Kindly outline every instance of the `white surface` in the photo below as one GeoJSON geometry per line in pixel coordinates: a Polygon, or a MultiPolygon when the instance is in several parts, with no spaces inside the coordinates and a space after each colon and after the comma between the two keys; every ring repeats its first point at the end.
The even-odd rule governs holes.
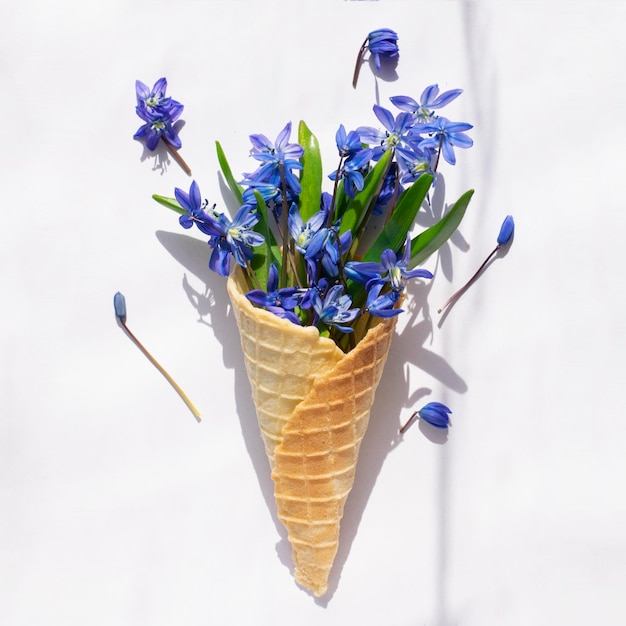
{"type": "Polygon", "coordinates": [[[0,376],[0,621],[3,625],[340,624],[477,626],[619,624],[626,620],[623,592],[626,570],[625,423],[622,391],[626,334],[620,294],[623,286],[625,96],[623,86],[625,4],[620,2],[537,3],[375,2],[65,2],[4,2],[0,8],[3,141],[0,156],[4,223],[0,233],[1,359],[0,376]],[[398,93],[417,97],[430,82],[466,91],[448,110],[450,117],[474,122],[475,149],[459,152],[457,167],[445,169],[447,203],[471,186],[477,191],[459,236],[425,265],[438,274],[428,289],[427,318],[404,319],[380,388],[346,516],[329,596],[317,602],[296,586],[289,572],[289,551],[275,515],[268,469],[258,434],[233,318],[227,309],[224,283],[205,268],[205,244],[190,242],[173,214],[150,201],[151,193],[169,194],[190,181],[173,161],[164,168],[135,141],[134,80],[151,83],[167,75],[170,94],[185,104],[182,150],[206,198],[221,203],[213,141],[220,139],[236,172],[251,171],[247,135],[258,131],[273,138],[287,120],[305,119],[322,142],[327,172],[334,169],[334,132],[341,121],[348,127],[376,123],[370,106],[398,93]],[[384,26],[399,31],[401,52],[396,82],[376,81],[366,64],[356,92],[349,86],[355,55],[366,32],[384,26]],[[116,325],[111,300],[117,289],[126,294],[129,326],[185,389],[204,416],[199,426],[177,396],[116,325]],[[504,215],[515,215],[517,236],[506,256],[497,260],[442,321],[435,309],[470,275],[491,249],[504,215]],[[397,426],[428,399],[450,404],[455,422],[444,445],[416,426],[399,440],[397,426]]]}

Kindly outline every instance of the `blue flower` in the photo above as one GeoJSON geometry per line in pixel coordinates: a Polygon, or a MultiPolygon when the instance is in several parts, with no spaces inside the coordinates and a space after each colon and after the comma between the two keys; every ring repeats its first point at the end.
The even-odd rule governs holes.
{"type": "Polygon", "coordinates": [[[209,262],[209,267],[214,271],[223,276],[228,276],[230,269],[230,254],[234,257],[238,264],[245,267],[253,255],[251,248],[260,245],[264,242],[264,236],[252,230],[259,218],[254,206],[245,204],[240,208],[231,222],[225,214],[215,211],[215,205],[207,210],[207,203],[202,201],[198,184],[193,180],[188,193],[179,188],[175,188],[175,197],[186,213],[180,216],[179,221],[184,228],[189,229],[195,224],[203,233],[209,236],[209,244],[213,249],[209,262]]]}
{"type": "Polygon", "coordinates": [[[254,206],[244,204],[237,212],[225,233],[226,240],[235,259],[238,264],[245,267],[248,261],[252,259],[253,255],[251,248],[262,244],[265,240],[263,235],[253,230],[254,225],[258,222],[259,216],[254,206]]]}
{"type": "Polygon", "coordinates": [[[116,317],[123,323],[125,323],[127,315],[126,310],[126,304],[124,295],[120,292],[116,292],[114,296],[114,308],[116,317]]]}
{"type": "Polygon", "coordinates": [[[363,148],[359,134],[355,131],[351,131],[347,134],[343,124],[341,124],[335,135],[337,148],[340,156],[343,157],[350,158],[363,149],[363,148]]]}
{"type": "Polygon", "coordinates": [[[223,276],[227,276],[230,272],[230,258],[231,254],[239,265],[245,267],[253,256],[252,247],[260,245],[264,242],[264,236],[251,229],[257,223],[259,218],[252,206],[244,204],[237,212],[232,222],[223,214],[218,214],[213,223],[218,233],[211,236],[208,242],[213,249],[209,262],[210,269],[223,276]]]}
{"type": "Polygon", "coordinates": [[[417,147],[409,148],[399,146],[396,150],[396,159],[401,171],[401,182],[405,184],[413,182],[423,174],[433,174],[432,166],[433,158],[435,153],[433,149],[421,149],[417,147]]]}
{"type": "Polygon", "coordinates": [[[391,59],[399,57],[399,49],[397,44],[398,36],[396,32],[387,28],[383,28],[370,32],[367,38],[367,45],[374,60],[375,66],[379,72],[381,69],[380,61],[381,57],[391,59]]]}
{"type": "Polygon", "coordinates": [[[338,223],[333,228],[320,228],[312,237],[307,247],[304,257],[306,260],[321,262],[324,269],[327,275],[333,277],[338,277],[340,257],[347,252],[352,242],[352,234],[349,230],[339,236],[338,232],[338,223]]]}
{"type": "Polygon", "coordinates": [[[291,171],[295,169],[301,170],[303,166],[298,160],[304,152],[303,147],[296,143],[288,143],[291,132],[291,121],[286,126],[280,131],[275,142],[271,142],[265,135],[257,134],[250,135],[250,139],[253,146],[250,155],[255,159],[263,163],[254,173],[245,175],[247,181],[262,183],[269,183],[282,188],[282,177],[284,176],[286,186],[296,194],[300,193],[301,188],[297,177],[291,171]]]}
{"type": "Polygon", "coordinates": [[[373,150],[369,149],[362,149],[353,156],[345,161],[340,169],[333,172],[328,176],[332,180],[338,178],[344,180],[344,191],[349,198],[354,198],[356,192],[362,190],[364,186],[364,178],[361,171],[369,162],[373,155],[373,150]]]}
{"type": "Polygon", "coordinates": [[[191,184],[190,189],[188,193],[181,189],[175,188],[175,196],[178,202],[187,213],[180,216],[179,222],[183,228],[188,229],[195,224],[202,233],[211,236],[220,236],[227,224],[222,215],[215,211],[215,204],[211,209],[207,209],[208,205],[206,201],[203,202],[199,188],[195,180],[191,184]]]}
{"type": "Polygon", "coordinates": [[[353,302],[348,294],[342,294],[344,288],[340,285],[335,285],[328,290],[323,302],[316,288],[311,289],[309,295],[311,302],[320,322],[326,325],[335,327],[344,333],[353,332],[353,329],[345,324],[354,321],[361,311],[357,308],[350,308],[353,302]]]}
{"type": "Polygon", "coordinates": [[[372,156],[373,160],[378,160],[386,150],[392,149],[399,145],[408,143],[410,145],[413,140],[410,131],[414,124],[413,116],[407,112],[401,112],[398,116],[394,117],[392,113],[386,109],[375,104],[373,109],[376,116],[386,130],[382,131],[372,127],[359,127],[357,130],[362,140],[373,148],[374,152],[372,156]]]}
{"type": "Polygon", "coordinates": [[[180,148],[182,144],[177,132],[173,125],[179,118],[184,108],[182,104],[171,101],[169,106],[163,109],[159,108],[150,108],[138,105],[136,108],[137,115],[145,122],[137,131],[132,138],[137,139],[144,139],[146,143],[146,147],[151,151],[155,150],[160,139],[164,139],[171,146],[176,149],[180,148]]]}
{"type": "Polygon", "coordinates": [[[400,110],[412,113],[414,117],[418,122],[423,123],[432,122],[435,118],[434,109],[438,109],[444,107],[460,95],[464,91],[460,89],[449,90],[439,95],[439,89],[437,83],[426,87],[420,97],[420,102],[415,101],[414,99],[406,96],[395,96],[390,98],[391,102],[400,110]]]}
{"type": "Polygon", "coordinates": [[[289,143],[291,131],[291,122],[288,122],[284,128],[278,134],[274,144],[265,135],[259,134],[249,135],[253,147],[250,153],[253,158],[263,162],[270,161],[284,162],[290,159],[298,160],[303,154],[303,147],[296,143],[289,143]]]}
{"type": "Polygon", "coordinates": [[[504,220],[501,227],[497,240],[498,246],[506,245],[514,234],[514,221],[512,216],[508,215],[504,220]]]}
{"type": "Polygon", "coordinates": [[[392,290],[382,295],[380,293],[383,287],[383,283],[376,283],[371,285],[371,287],[368,292],[365,311],[376,317],[389,318],[399,315],[403,310],[395,307],[400,297],[400,293],[392,290]]]}
{"type": "Polygon", "coordinates": [[[437,148],[440,144],[444,159],[451,165],[456,164],[456,159],[453,147],[468,148],[473,145],[473,140],[463,132],[472,128],[471,124],[459,122],[452,122],[444,117],[439,117],[434,122],[421,125],[418,128],[420,133],[432,133],[432,136],[421,140],[419,144],[419,148],[437,148]]]}
{"type": "Polygon", "coordinates": [[[290,234],[294,242],[295,247],[301,254],[305,255],[312,239],[317,232],[324,227],[327,217],[327,211],[322,209],[309,218],[304,224],[297,205],[293,203],[290,208],[288,216],[288,226],[290,234]]]}
{"type": "Polygon", "coordinates": [[[383,184],[376,200],[373,210],[373,215],[381,215],[384,209],[388,206],[391,201],[400,197],[400,196],[404,191],[404,189],[400,183],[405,181],[398,181],[398,163],[394,162],[391,162],[387,173],[384,179],[383,184]]]}
{"type": "Polygon", "coordinates": [[[293,287],[289,287],[278,289],[278,272],[274,264],[271,264],[267,284],[267,293],[259,289],[250,291],[246,295],[249,300],[258,306],[265,308],[277,316],[288,320],[296,324],[300,324],[300,320],[293,311],[304,295],[303,291],[293,287]]]}
{"type": "Polygon", "coordinates": [[[406,236],[404,255],[399,259],[393,250],[387,248],[381,255],[381,263],[371,262],[348,262],[345,266],[345,274],[354,281],[367,285],[369,290],[373,284],[389,282],[392,290],[398,292],[402,291],[407,280],[418,277],[430,279],[434,277],[430,271],[422,269],[409,270],[408,265],[410,261],[411,239],[410,234],[406,236]]]}
{"type": "Polygon", "coordinates": [[[438,402],[430,402],[420,409],[417,413],[419,417],[436,428],[445,429],[450,425],[449,415],[453,412],[445,405],[438,402]]]}
{"type": "Polygon", "coordinates": [[[152,89],[142,82],[137,80],[135,85],[136,89],[137,105],[146,107],[150,109],[158,108],[162,109],[166,109],[173,103],[180,104],[170,98],[165,96],[167,85],[167,79],[163,77],[156,81],[152,89]]]}

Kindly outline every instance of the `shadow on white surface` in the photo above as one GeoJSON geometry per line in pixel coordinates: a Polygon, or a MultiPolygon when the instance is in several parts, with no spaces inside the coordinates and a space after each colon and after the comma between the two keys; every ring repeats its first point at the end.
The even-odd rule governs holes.
{"type": "MultiPolygon", "coordinates": [[[[348,499],[341,524],[339,547],[329,581],[329,589],[324,597],[314,599],[318,605],[326,607],[331,600],[339,585],[342,571],[348,557],[369,499],[386,458],[404,440],[399,431],[406,418],[402,417],[403,410],[430,394],[431,390],[425,386],[413,390],[406,366],[411,364],[441,381],[446,387],[463,394],[467,389],[465,382],[440,355],[426,349],[424,345],[432,333],[432,323],[430,319],[419,319],[426,299],[425,293],[411,295],[409,302],[409,324],[394,338],[372,410],[369,425],[362,443],[359,455],[364,462],[359,462],[354,485],[348,499]]],[[[433,443],[441,445],[447,441],[447,430],[442,431],[420,423],[418,430],[433,443]]],[[[424,284],[414,284],[411,289],[426,292],[429,288],[424,284]]],[[[389,532],[394,532],[390,525],[389,532]]]]}
{"type": "Polygon", "coordinates": [[[213,335],[223,348],[222,356],[225,368],[234,370],[234,393],[238,416],[245,445],[253,465],[263,497],[281,539],[276,548],[279,558],[292,572],[291,551],[284,526],[278,520],[274,498],[274,490],[268,461],[260,434],[238,333],[226,289],[225,279],[208,269],[208,244],[200,239],[183,234],[161,231],[157,231],[156,235],[158,240],[171,255],[197,278],[205,283],[205,292],[201,293],[192,287],[185,273],[182,280],[182,286],[191,304],[197,312],[199,317],[198,322],[209,326],[213,335]]]}
{"type": "Polygon", "coordinates": [[[464,285],[460,288],[459,292],[449,304],[447,304],[445,309],[441,312],[441,316],[437,324],[437,328],[441,328],[446,319],[456,305],[463,297],[466,292],[473,287],[476,283],[480,281],[491,265],[496,262],[497,259],[501,259],[508,255],[510,249],[513,243],[515,235],[513,235],[508,243],[499,249],[489,261],[485,264],[483,268],[464,285]]]}

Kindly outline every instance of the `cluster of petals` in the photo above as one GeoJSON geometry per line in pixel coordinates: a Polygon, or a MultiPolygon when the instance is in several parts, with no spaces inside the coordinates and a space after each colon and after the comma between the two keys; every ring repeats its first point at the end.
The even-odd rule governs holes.
{"type": "Polygon", "coordinates": [[[289,210],[288,223],[289,232],[297,251],[303,255],[309,269],[309,276],[312,282],[317,278],[317,265],[321,264],[327,276],[338,277],[340,257],[348,251],[352,240],[350,231],[338,235],[338,223],[330,228],[326,226],[330,205],[330,198],[329,194],[322,194],[322,207],[304,223],[297,206],[294,202],[289,210]]]}
{"type": "Polygon", "coordinates": [[[151,151],[155,150],[160,140],[163,139],[175,149],[179,149],[182,144],[174,125],[182,113],[184,106],[179,102],[165,95],[167,87],[167,82],[165,78],[159,78],[151,89],[141,81],[137,80],[135,85],[137,98],[136,113],[144,123],[136,132],[132,138],[144,140],[147,148],[151,151]]]}
{"type": "Polygon", "coordinates": [[[447,428],[450,424],[449,416],[452,412],[447,406],[439,402],[429,402],[417,412],[420,418],[426,422],[437,428],[443,429],[447,428]]]}
{"type": "Polygon", "coordinates": [[[231,255],[239,265],[245,267],[253,256],[252,248],[264,243],[264,236],[252,229],[260,219],[253,205],[244,204],[240,207],[232,221],[223,213],[217,213],[214,206],[208,210],[207,203],[202,201],[201,194],[197,183],[193,180],[188,193],[178,188],[174,189],[176,199],[185,212],[180,216],[179,221],[184,228],[189,229],[195,224],[201,232],[209,236],[208,242],[212,249],[209,266],[215,272],[223,276],[228,276],[230,269],[231,255]]]}
{"type": "Polygon", "coordinates": [[[396,32],[387,28],[382,28],[370,32],[367,38],[367,46],[373,58],[377,70],[381,71],[381,58],[395,59],[399,56],[398,37],[396,32]]]}
{"type": "Polygon", "coordinates": [[[368,144],[372,151],[372,160],[377,161],[386,150],[395,149],[396,159],[401,172],[400,183],[405,184],[413,182],[423,174],[432,172],[439,152],[450,165],[457,163],[454,148],[470,148],[474,141],[464,132],[472,128],[471,124],[460,122],[452,122],[447,118],[438,116],[435,111],[445,106],[454,100],[462,93],[462,89],[453,89],[440,93],[438,85],[434,84],[425,88],[421,95],[419,102],[409,96],[395,96],[389,99],[401,111],[395,117],[392,112],[378,105],[374,105],[373,110],[383,129],[367,126],[360,126],[356,131],[364,143],[368,144]]]}
{"type": "Polygon", "coordinates": [[[299,181],[293,170],[301,170],[303,166],[299,160],[305,150],[298,143],[289,143],[292,127],[290,121],[278,134],[275,142],[271,142],[264,134],[250,134],[250,140],[253,146],[250,152],[250,156],[261,163],[258,169],[253,173],[245,174],[242,184],[247,185],[271,185],[276,188],[281,188],[286,185],[289,191],[296,195],[300,193],[301,189],[299,181]]]}
{"type": "Polygon", "coordinates": [[[345,333],[353,332],[352,327],[345,325],[357,319],[361,312],[359,308],[352,308],[352,299],[348,294],[344,294],[342,285],[337,284],[328,289],[323,299],[317,289],[310,289],[310,295],[311,303],[319,321],[328,326],[332,326],[345,333]]]}
{"type": "Polygon", "coordinates": [[[300,289],[293,287],[278,288],[278,272],[275,265],[271,264],[268,277],[267,287],[267,291],[256,289],[248,292],[246,296],[253,304],[266,309],[277,316],[288,320],[296,324],[301,324],[298,316],[294,313],[294,309],[301,303],[302,299],[305,294],[305,290],[300,289]]]}
{"type": "Polygon", "coordinates": [[[400,314],[402,310],[395,307],[405,287],[407,281],[413,278],[423,278],[430,279],[434,276],[430,271],[420,268],[409,270],[411,239],[407,233],[403,257],[398,258],[394,251],[390,249],[384,250],[381,255],[381,263],[352,261],[345,264],[345,274],[354,281],[365,285],[368,292],[366,309],[370,314],[381,317],[390,317],[400,314]],[[388,284],[390,290],[381,295],[382,288],[388,284]]]}

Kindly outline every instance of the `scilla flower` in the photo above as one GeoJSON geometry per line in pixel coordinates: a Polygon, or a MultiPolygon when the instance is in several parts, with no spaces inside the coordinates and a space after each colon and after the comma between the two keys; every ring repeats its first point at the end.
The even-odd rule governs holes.
{"type": "Polygon", "coordinates": [[[451,166],[456,164],[456,158],[453,147],[466,148],[473,146],[473,140],[463,132],[474,127],[470,124],[462,122],[452,122],[444,117],[439,117],[432,122],[420,125],[414,129],[421,134],[430,132],[430,136],[419,142],[419,148],[440,148],[444,158],[451,166]]]}
{"type": "Polygon", "coordinates": [[[154,151],[157,147],[161,139],[170,153],[187,174],[191,176],[191,170],[178,151],[183,146],[175,126],[184,108],[181,103],[165,95],[167,80],[163,77],[156,82],[152,89],[138,79],[135,84],[137,101],[136,113],[145,122],[132,137],[137,140],[144,140],[147,150],[154,151]]]}
{"type": "Polygon", "coordinates": [[[183,105],[178,104],[167,108],[150,108],[143,106],[137,106],[136,111],[138,116],[145,122],[137,131],[133,137],[135,139],[144,139],[147,148],[151,151],[155,150],[160,140],[163,139],[167,145],[175,149],[179,149],[182,144],[174,125],[182,113],[183,105]]]}
{"type": "Polygon", "coordinates": [[[400,433],[404,433],[415,419],[418,417],[429,424],[437,428],[444,429],[448,428],[450,424],[449,414],[453,412],[445,405],[438,402],[429,402],[424,407],[413,413],[407,422],[400,428],[400,433]]]}
{"type": "Polygon", "coordinates": [[[137,79],[136,84],[137,105],[146,107],[150,109],[165,109],[172,104],[180,104],[170,98],[165,96],[167,85],[167,81],[165,77],[159,78],[151,89],[145,84],[137,79]]]}
{"type": "Polygon", "coordinates": [[[209,236],[209,244],[213,249],[209,262],[209,268],[222,276],[228,276],[230,269],[230,256],[232,255],[237,263],[245,268],[253,256],[252,248],[260,245],[265,241],[263,236],[252,229],[260,219],[254,207],[246,204],[240,207],[232,221],[225,215],[216,211],[214,206],[208,209],[207,204],[202,202],[200,193],[197,183],[193,180],[189,193],[176,187],[175,192],[176,199],[185,212],[179,219],[180,225],[187,229],[191,228],[194,224],[205,234],[209,236]]]}
{"type": "Polygon", "coordinates": [[[293,170],[301,170],[303,166],[299,160],[304,152],[302,146],[296,143],[289,143],[292,126],[290,121],[280,132],[273,144],[265,135],[259,134],[250,135],[250,140],[253,146],[250,152],[251,157],[263,164],[255,172],[245,175],[245,185],[251,182],[262,183],[271,183],[277,186],[285,186],[296,194],[300,193],[300,185],[298,178],[294,175],[293,170]]]}
{"type": "Polygon", "coordinates": [[[353,78],[353,87],[356,87],[361,66],[365,52],[369,49],[371,55],[374,61],[376,69],[380,72],[381,68],[381,58],[389,59],[393,60],[398,58],[399,54],[399,48],[397,44],[398,36],[396,32],[387,28],[382,28],[370,32],[360,48],[355,67],[353,78]]]}
{"type": "Polygon", "coordinates": [[[396,304],[401,297],[399,292],[391,290],[380,296],[380,293],[385,284],[381,283],[374,283],[370,288],[368,292],[365,311],[374,316],[384,318],[394,317],[403,312],[404,309],[396,308],[396,304]]]}
{"type": "Polygon", "coordinates": [[[296,324],[300,324],[299,318],[293,311],[295,307],[299,304],[305,292],[294,287],[289,287],[278,289],[278,272],[275,265],[271,263],[267,284],[267,291],[265,292],[259,289],[252,290],[245,295],[252,303],[265,309],[282,318],[287,319],[296,324]]]}
{"type": "Polygon", "coordinates": [[[333,285],[328,291],[323,301],[315,288],[310,289],[310,299],[319,321],[327,326],[332,326],[345,333],[353,332],[353,329],[345,324],[352,322],[360,314],[360,309],[356,308],[351,308],[352,301],[349,295],[342,293],[344,288],[340,285],[333,285]]]}
{"type": "Polygon", "coordinates": [[[412,113],[418,123],[425,123],[434,121],[435,117],[434,109],[438,109],[444,107],[458,97],[464,91],[460,89],[449,90],[439,94],[439,88],[436,83],[427,87],[421,95],[420,102],[415,101],[414,99],[406,96],[395,96],[390,98],[391,101],[398,109],[412,113]]]}
{"type": "Polygon", "coordinates": [[[418,277],[432,279],[433,275],[430,271],[422,269],[409,270],[408,265],[410,261],[411,239],[410,234],[407,234],[404,253],[399,259],[393,250],[387,249],[381,253],[381,263],[371,262],[347,262],[345,268],[345,273],[350,279],[363,284],[367,284],[369,289],[372,284],[389,282],[392,290],[399,293],[403,290],[407,280],[418,277]]]}

